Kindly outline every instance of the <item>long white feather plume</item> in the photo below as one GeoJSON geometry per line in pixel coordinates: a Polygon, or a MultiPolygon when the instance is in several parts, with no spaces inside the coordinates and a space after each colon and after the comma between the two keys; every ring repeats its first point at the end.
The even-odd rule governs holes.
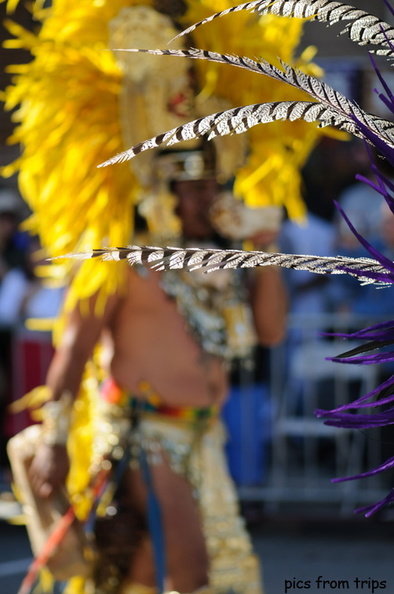
{"type": "Polygon", "coordinates": [[[214,249],[147,246],[130,245],[123,247],[96,249],[83,253],[74,252],[60,257],[81,260],[93,258],[100,258],[106,261],[127,261],[130,266],[137,264],[147,266],[157,271],[163,271],[181,269],[192,271],[200,269],[210,272],[219,269],[237,269],[267,266],[278,266],[285,268],[308,271],[319,274],[347,274],[357,277],[361,282],[366,283],[386,284],[383,280],[374,280],[373,275],[378,274],[389,274],[389,271],[376,260],[369,258],[351,258],[342,256],[330,257],[276,253],[269,253],[261,251],[247,251],[236,249],[214,249]]]}
{"type": "Polygon", "coordinates": [[[352,41],[360,45],[366,45],[379,46],[379,48],[370,50],[390,60],[394,58],[394,28],[388,23],[370,14],[351,5],[331,0],[261,0],[240,4],[214,14],[187,28],[174,38],[192,33],[196,28],[213,20],[234,12],[246,10],[260,15],[269,14],[299,18],[307,18],[312,21],[324,22],[329,26],[345,21],[349,21],[339,34],[347,34],[352,41]]]}
{"type": "Polygon", "coordinates": [[[144,151],[156,148],[161,145],[171,146],[179,142],[207,135],[209,140],[219,135],[242,133],[256,125],[267,123],[280,119],[316,121],[323,125],[332,125],[363,138],[363,133],[357,125],[358,121],[389,146],[394,147],[394,124],[386,119],[367,113],[355,103],[322,81],[282,63],[284,70],[277,68],[265,60],[256,61],[249,58],[222,54],[192,48],[188,50],[148,50],[128,49],[116,51],[135,52],[207,60],[231,65],[262,74],[290,85],[309,94],[315,101],[289,101],[248,105],[213,114],[179,126],[136,145],[116,155],[98,166],[101,167],[111,165],[129,160],[144,151]]]}

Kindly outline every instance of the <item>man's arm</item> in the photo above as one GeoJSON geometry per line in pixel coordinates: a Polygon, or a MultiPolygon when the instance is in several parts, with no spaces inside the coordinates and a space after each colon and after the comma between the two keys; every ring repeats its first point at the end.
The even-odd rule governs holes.
{"type": "Polygon", "coordinates": [[[47,385],[51,391],[51,401],[43,407],[44,416],[43,433],[44,442],[38,449],[29,470],[29,474],[32,486],[36,493],[43,497],[49,497],[59,488],[63,485],[68,474],[69,466],[64,428],[67,428],[68,416],[71,412],[66,399],[74,400],[78,393],[85,365],[101,335],[102,331],[108,324],[112,316],[118,298],[115,296],[108,298],[103,315],[98,315],[95,310],[97,295],[84,303],[83,311],[79,305],[71,313],[68,320],[61,340],[52,360],[47,377],[47,385]]]}
{"type": "Polygon", "coordinates": [[[273,346],[281,342],[285,336],[288,305],[287,295],[280,269],[274,266],[267,266],[256,269],[252,283],[251,292],[252,307],[254,316],[255,327],[259,341],[263,346],[273,346]]]}
{"type": "MultiPolygon", "coordinates": [[[[288,297],[281,271],[277,266],[265,266],[256,268],[253,272],[251,284],[251,301],[253,312],[256,332],[260,343],[265,346],[274,346],[283,340],[286,332],[286,328],[288,305],[288,297]]],[[[277,238],[277,231],[263,231],[252,238],[254,249],[258,250],[273,251],[271,246],[277,238]]]]}
{"type": "Polygon", "coordinates": [[[59,345],[52,360],[47,376],[47,386],[51,389],[52,400],[58,401],[64,393],[69,393],[73,399],[77,396],[85,365],[92,353],[95,345],[98,341],[104,328],[107,327],[119,298],[115,296],[108,297],[103,314],[96,313],[97,295],[95,295],[81,305],[77,306],[70,314],[59,345]]]}

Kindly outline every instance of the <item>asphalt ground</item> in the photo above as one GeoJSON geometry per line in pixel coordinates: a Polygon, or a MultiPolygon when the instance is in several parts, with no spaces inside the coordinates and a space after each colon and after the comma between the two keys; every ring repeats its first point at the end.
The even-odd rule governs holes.
{"type": "MultiPolygon", "coordinates": [[[[279,513],[271,516],[260,509],[246,509],[246,515],[256,551],[262,563],[265,589],[265,594],[318,594],[323,593],[394,594],[393,520],[388,516],[368,520],[363,517],[341,519],[335,510],[303,505],[293,506],[289,504],[279,513]]],[[[31,550],[24,526],[11,525],[5,520],[0,520],[0,594],[16,594],[31,560],[31,550]]]]}
{"type": "Polygon", "coordinates": [[[329,514],[324,517],[309,515],[308,510],[304,509],[297,512],[263,519],[259,525],[251,528],[256,551],[262,562],[266,594],[335,593],[343,592],[365,594],[394,593],[393,532],[393,521],[368,520],[364,518],[342,520],[333,515],[329,514]]]}

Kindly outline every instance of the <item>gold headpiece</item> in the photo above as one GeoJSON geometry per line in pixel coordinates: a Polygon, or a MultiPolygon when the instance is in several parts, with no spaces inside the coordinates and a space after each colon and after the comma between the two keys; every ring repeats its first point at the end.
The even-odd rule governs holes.
{"type": "Polygon", "coordinates": [[[163,151],[157,156],[156,163],[156,174],[159,180],[165,182],[169,183],[177,181],[190,181],[217,177],[217,171],[215,165],[214,155],[208,153],[200,147],[199,149],[185,151],[163,151]]]}

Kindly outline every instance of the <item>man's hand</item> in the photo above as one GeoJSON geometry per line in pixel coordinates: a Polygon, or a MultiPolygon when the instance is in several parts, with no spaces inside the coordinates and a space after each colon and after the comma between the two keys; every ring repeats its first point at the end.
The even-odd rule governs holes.
{"type": "Polygon", "coordinates": [[[222,192],[216,199],[210,209],[209,214],[212,225],[219,233],[228,239],[246,241],[261,236],[261,243],[271,243],[270,234],[273,233],[272,237],[276,237],[280,229],[284,212],[282,206],[270,206],[254,207],[246,206],[241,200],[235,199],[231,192],[222,192]]]}
{"type": "Polygon", "coordinates": [[[46,498],[50,497],[65,484],[66,479],[69,469],[69,460],[67,450],[65,445],[40,445],[33,459],[28,472],[29,478],[33,489],[36,494],[42,497],[46,498]]]}

